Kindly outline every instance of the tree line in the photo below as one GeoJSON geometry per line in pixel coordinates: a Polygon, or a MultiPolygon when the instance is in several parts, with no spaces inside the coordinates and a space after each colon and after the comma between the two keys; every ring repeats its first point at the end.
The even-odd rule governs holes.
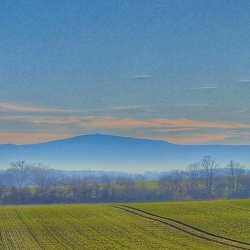
{"type": "Polygon", "coordinates": [[[55,170],[42,163],[32,164],[22,161],[13,162],[7,170],[2,172],[0,176],[0,204],[41,204],[64,203],[88,203],[111,202],[134,202],[157,201],[169,201],[203,199],[247,198],[250,198],[250,174],[240,162],[230,161],[225,168],[221,169],[213,157],[209,156],[204,156],[201,160],[190,164],[186,169],[181,171],[177,170],[169,173],[156,180],[154,187],[149,186],[150,182],[146,180],[135,180],[129,175],[116,177],[107,175],[99,176],[86,176],[74,175],[68,176],[62,175],[60,171],[55,170]]]}

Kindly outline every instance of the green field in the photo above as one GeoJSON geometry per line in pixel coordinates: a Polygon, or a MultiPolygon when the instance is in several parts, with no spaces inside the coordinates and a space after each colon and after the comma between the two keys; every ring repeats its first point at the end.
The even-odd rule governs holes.
{"type": "Polygon", "coordinates": [[[250,249],[250,200],[232,200],[228,201],[208,201],[131,204],[84,205],[22,206],[0,206],[0,249],[30,249],[28,250],[42,249],[162,249],[250,249]]]}

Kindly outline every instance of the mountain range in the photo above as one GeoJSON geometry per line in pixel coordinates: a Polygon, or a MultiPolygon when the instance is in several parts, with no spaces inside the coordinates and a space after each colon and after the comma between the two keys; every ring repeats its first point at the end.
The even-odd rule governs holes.
{"type": "Polygon", "coordinates": [[[250,146],[246,145],[239,146],[219,145],[182,145],[172,144],[164,141],[115,136],[96,134],[85,135],[42,143],[22,145],[4,144],[0,144],[0,168],[4,169],[8,168],[10,163],[20,160],[24,160],[30,163],[35,163],[42,162],[52,168],[66,170],[88,170],[121,171],[131,173],[141,173],[147,171],[169,171],[175,169],[186,169],[189,164],[199,160],[207,155],[211,155],[218,162],[220,167],[225,167],[230,160],[239,161],[248,168],[250,161],[250,146]]]}

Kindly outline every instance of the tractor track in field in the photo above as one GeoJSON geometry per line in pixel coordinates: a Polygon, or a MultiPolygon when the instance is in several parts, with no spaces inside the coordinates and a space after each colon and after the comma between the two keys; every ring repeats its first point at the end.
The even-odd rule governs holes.
{"type": "Polygon", "coordinates": [[[21,216],[15,208],[14,210],[16,213],[18,217],[22,222],[25,226],[32,237],[41,249],[46,250],[40,243],[35,236],[28,226],[22,218],[21,216]]]}
{"type": "Polygon", "coordinates": [[[187,224],[177,220],[157,215],[143,210],[124,205],[110,205],[113,207],[143,218],[144,218],[163,224],[190,235],[201,239],[220,244],[229,247],[236,248],[234,249],[250,250],[250,243],[245,242],[232,239],[214,234],[206,231],[187,224]],[[236,244],[240,244],[245,246],[243,246],[235,245],[236,244]],[[213,237],[217,239],[210,238],[208,237],[213,237]],[[223,242],[223,240],[227,241],[229,242],[223,242]]]}

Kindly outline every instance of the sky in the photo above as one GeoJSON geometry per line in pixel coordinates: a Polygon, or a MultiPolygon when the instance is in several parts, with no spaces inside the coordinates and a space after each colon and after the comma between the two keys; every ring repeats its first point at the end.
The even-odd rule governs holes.
{"type": "Polygon", "coordinates": [[[178,144],[222,144],[231,145],[250,145],[250,0],[244,0],[123,0],[53,0],[1,0],[0,11],[0,144],[23,144],[36,143],[75,136],[95,133],[163,140],[178,144]]]}

